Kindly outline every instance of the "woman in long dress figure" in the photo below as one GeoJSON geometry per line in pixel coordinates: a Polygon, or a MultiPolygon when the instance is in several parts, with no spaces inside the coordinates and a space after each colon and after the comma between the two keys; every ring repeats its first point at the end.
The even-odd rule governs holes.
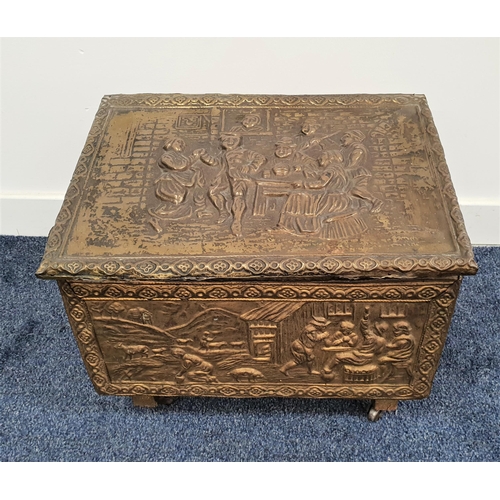
{"type": "Polygon", "coordinates": [[[343,163],[345,169],[351,179],[351,194],[357,198],[361,204],[368,205],[368,209],[375,214],[380,211],[383,202],[371,194],[368,187],[368,181],[372,174],[365,166],[368,158],[368,152],[366,148],[362,143],[366,136],[359,130],[353,130],[344,134],[341,138],[341,146],[340,153],[343,163]]]}
{"type": "Polygon", "coordinates": [[[158,219],[178,219],[191,216],[192,210],[191,205],[186,200],[189,188],[194,188],[194,203],[197,207],[196,212],[200,217],[206,214],[206,202],[203,190],[205,183],[204,177],[201,170],[191,168],[205,151],[204,149],[198,149],[188,156],[183,154],[186,147],[185,141],[178,137],[174,137],[165,144],[163,153],[158,163],[162,173],[155,183],[155,195],[161,202],[155,209],[149,211],[153,218],[150,222],[157,231],[161,233],[161,228],[158,223],[158,219]]]}
{"type": "Polygon", "coordinates": [[[313,233],[323,239],[336,239],[354,236],[364,231],[367,227],[357,213],[356,209],[357,203],[351,192],[351,179],[343,165],[343,159],[339,151],[326,151],[319,157],[316,171],[304,171],[305,181],[294,183],[294,189],[290,194],[284,206],[280,217],[279,226],[295,234],[313,233]]]}
{"type": "Polygon", "coordinates": [[[280,159],[288,159],[293,171],[300,172],[303,179],[291,183],[292,189],[282,209],[277,228],[299,235],[313,233],[317,233],[319,229],[318,212],[319,203],[323,196],[324,188],[330,181],[330,172],[319,170],[318,162],[301,151],[295,151],[296,145],[291,139],[286,137],[277,142],[276,156],[280,159]],[[285,158],[281,153],[282,148],[291,152],[285,158]]]}
{"type": "Polygon", "coordinates": [[[365,137],[361,131],[355,130],[346,133],[342,136],[340,150],[327,151],[322,154],[319,159],[320,164],[330,169],[334,169],[338,172],[335,183],[331,183],[327,186],[325,194],[318,207],[318,213],[321,224],[320,237],[324,239],[334,239],[353,238],[366,231],[368,227],[361,213],[366,211],[379,212],[383,202],[371,194],[368,189],[368,181],[372,174],[365,166],[368,156],[367,148],[361,143],[365,137]]]}

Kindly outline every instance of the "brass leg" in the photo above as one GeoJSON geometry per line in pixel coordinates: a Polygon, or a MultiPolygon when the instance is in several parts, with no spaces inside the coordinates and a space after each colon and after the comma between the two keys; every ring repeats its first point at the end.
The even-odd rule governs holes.
{"type": "Polygon", "coordinates": [[[157,407],[157,402],[155,398],[156,397],[144,395],[135,395],[137,396],[132,396],[132,401],[134,406],[136,407],[153,408],[157,407]]]}
{"type": "Polygon", "coordinates": [[[378,421],[382,415],[382,411],[396,411],[398,406],[398,400],[385,400],[379,399],[381,400],[373,400],[373,401],[368,414],[369,421],[378,421]]]}
{"type": "Polygon", "coordinates": [[[373,403],[372,407],[377,410],[388,411],[396,411],[398,406],[398,400],[388,400],[378,399],[373,401],[373,403]]]}

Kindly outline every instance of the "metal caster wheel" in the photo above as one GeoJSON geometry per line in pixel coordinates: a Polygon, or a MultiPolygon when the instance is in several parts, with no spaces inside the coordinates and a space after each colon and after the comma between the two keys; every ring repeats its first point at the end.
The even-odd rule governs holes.
{"type": "Polygon", "coordinates": [[[381,417],[383,412],[381,411],[383,410],[377,410],[371,407],[368,413],[368,418],[370,421],[374,422],[378,421],[381,417]]]}
{"type": "Polygon", "coordinates": [[[381,417],[384,411],[396,412],[398,405],[398,400],[385,400],[379,399],[377,400],[373,400],[370,409],[368,413],[368,419],[373,422],[378,421],[381,417]]]}

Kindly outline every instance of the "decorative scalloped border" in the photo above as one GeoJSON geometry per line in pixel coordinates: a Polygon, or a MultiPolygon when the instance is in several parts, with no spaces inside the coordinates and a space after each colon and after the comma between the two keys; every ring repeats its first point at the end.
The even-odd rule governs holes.
{"type": "Polygon", "coordinates": [[[417,258],[398,257],[394,258],[362,256],[351,258],[337,256],[321,258],[317,260],[304,260],[294,257],[281,260],[277,257],[253,257],[244,261],[234,258],[164,258],[160,261],[152,260],[134,260],[124,258],[117,260],[96,259],[92,263],[70,260],[60,260],[56,263],[50,264],[44,261],[37,273],[38,277],[47,278],[97,277],[104,278],[121,278],[145,280],[149,279],[162,280],[180,279],[188,277],[236,278],[294,276],[308,276],[312,277],[327,276],[366,277],[432,277],[463,274],[472,274],[476,272],[474,259],[457,259],[441,256],[421,256],[417,258]]]}
{"type": "Polygon", "coordinates": [[[42,278],[106,277],[149,279],[181,279],[185,277],[215,278],[228,277],[242,278],[254,276],[309,276],[332,275],[384,277],[391,276],[438,276],[477,273],[477,267],[445,158],[425,96],[399,95],[276,96],[254,95],[224,95],[138,94],[105,96],[96,115],[55,225],[50,232],[44,257],[36,275],[42,278]],[[117,260],[93,257],[91,261],[75,260],[61,256],[65,241],[71,231],[71,221],[77,209],[78,201],[98,148],[109,112],[112,108],[128,107],[237,106],[280,106],[285,107],[310,106],[352,106],[390,104],[418,104],[425,120],[430,158],[440,175],[440,186],[449,212],[461,255],[438,256],[424,255],[418,257],[356,256],[319,257],[305,261],[298,257],[285,257],[251,256],[243,260],[239,257],[207,258],[200,257],[172,258],[165,257],[145,260],[124,257],[117,260]]]}
{"type": "Polygon", "coordinates": [[[305,106],[309,107],[340,106],[363,106],[367,104],[375,105],[388,104],[395,104],[404,105],[412,102],[422,96],[399,94],[374,95],[366,94],[324,95],[251,95],[229,94],[201,94],[197,95],[173,94],[136,94],[134,95],[111,95],[104,98],[114,107],[152,107],[156,108],[169,107],[202,107],[225,106],[241,107],[245,106],[256,107],[268,106],[273,107],[298,107],[305,106]]]}
{"type": "Polygon", "coordinates": [[[354,285],[302,284],[259,284],[244,286],[234,283],[173,285],[144,284],[134,285],[109,283],[59,282],[60,289],[71,326],[88,373],[95,388],[100,394],[121,395],[191,396],[238,397],[283,397],[385,399],[421,399],[429,395],[450,324],[460,285],[461,279],[456,281],[395,284],[354,285]],[[84,300],[88,298],[103,298],[116,299],[139,298],[147,300],[181,300],[210,298],[216,299],[232,298],[252,300],[256,298],[297,300],[312,299],[322,300],[329,299],[359,301],[363,300],[393,302],[398,300],[426,302],[430,304],[430,311],[417,355],[414,380],[410,386],[346,386],[294,384],[237,385],[231,384],[208,385],[194,384],[179,386],[173,383],[139,383],[129,382],[113,383],[110,378],[93,329],[91,318],[84,300]],[[213,290],[220,290],[214,296],[213,290]]]}
{"type": "Polygon", "coordinates": [[[294,283],[288,284],[254,283],[243,284],[239,283],[188,283],[176,284],[140,283],[135,284],[127,283],[109,283],[69,282],[63,285],[64,292],[79,299],[113,299],[165,300],[236,299],[302,300],[379,301],[428,301],[440,296],[453,282],[427,281],[403,284],[395,282],[391,283],[366,283],[348,284],[314,283],[300,284],[294,283]]]}

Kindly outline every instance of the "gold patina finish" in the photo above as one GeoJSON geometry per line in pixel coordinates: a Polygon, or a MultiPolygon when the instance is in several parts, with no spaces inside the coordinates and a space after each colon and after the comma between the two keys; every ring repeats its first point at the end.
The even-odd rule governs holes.
{"type": "Polygon", "coordinates": [[[424,95],[283,96],[242,95],[118,95],[104,97],[54,228],[50,234],[38,277],[58,279],[71,323],[90,376],[99,393],[137,396],[136,404],[153,405],[152,396],[196,396],[257,397],[266,396],[367,398],[380,400],[371,412],[395,409],[398,400],[428,396],[456,299],[462,274],[474,274],[477,269],[443,153],[424,95]]]}

